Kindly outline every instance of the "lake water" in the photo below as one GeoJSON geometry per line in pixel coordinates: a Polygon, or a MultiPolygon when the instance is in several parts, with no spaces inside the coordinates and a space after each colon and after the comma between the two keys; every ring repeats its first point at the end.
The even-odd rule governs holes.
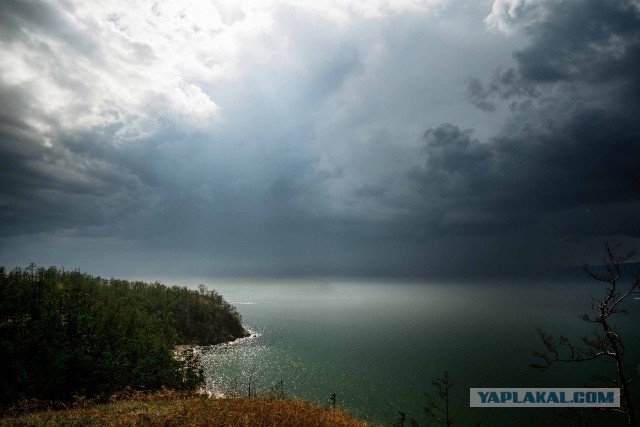
{"type": "MultiPolygon", "coordinates": [[[[602,288],[591,282],[570,285],[557,283],[513,284],[420,283],[340,280],[318,281],[270,281],[261,282],[234,281],[209,283],[237,307],[247,327],[258,333],[257,337],[207,352],[204,356],[209,389],[218,392],[247,394],[249,381],[258,392],[268,391],[281,380],[286,394],[328,405],[330,394],[337,393],[337,404],[360,418],[390,425],[401,410],[425,425],[422,409],[424,392],[433,392],[431,381],[447,369],[453,382],[453,406],[458,408],[458,425],[564,425],[546,411],[538,409],[503,409],[469,408],[469,387],[580,387],[595,374],[613,373],[613,365],[600,362],[558,365],[544,372],[529,368],[533,350],[543,350],[535,331],[539,326],[553,333],[576,337],[594,330],[577,316],[590,310],[590,294],[602,295],[602,288]]],[[[632,314],[618,320],[627,349],[628,373],[637,385],[640,380],[636,368],[640,358],[638,331],[640,300],[632,300],[629,305],[632,314]]]]}

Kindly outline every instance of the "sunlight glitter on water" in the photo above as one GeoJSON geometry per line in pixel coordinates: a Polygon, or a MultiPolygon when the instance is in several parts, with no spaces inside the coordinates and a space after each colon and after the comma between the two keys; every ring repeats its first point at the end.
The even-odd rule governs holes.
{"type": "Polygon", "coordinates": [[[290,374],[304,369],[302,361],[295,360],[286,352],[280,351],[273,347],[264,343],[261,339],[261,334],[257,333],[251,338],[243,339],[242,342],[216,346],[204,349],[201,354],[207,380],[206,387],[210,393],[227,396],[236,395],[248,395],[250,386],[252,395],[257,391],[264,393],[274,387],[277,381],[286,377],[290,374]]]}
{"type": "MultiPolygon", "coordinates": [[[[577,336],[584,331],[584,325],[577,319],[589,302],[584,290],[549,285],[530,288],[511,286],[425,285],[402,284],[332,283],[330,293],[324,288],[293,292],[292,286],[240,286],[236,283],[220,292],[236,303],[246,326],[258,333],[254,337],[206,349],[202,352],[209,393],[219,395],[243,395],[270,392],[282,380],[285,396],[305,398],[326,406],[330,395],[336,392],[339,404],[361,418],[370,421],[393,422],[399,410],[418,417],[422,412],[422,400],[431,383],[446,368],[455,379],[461,397],[456,405],[463,408],[468,405],[468,386],[561,386],[581,384],[582,372],[563,369],[547,375],[527,369],[533,351],[539,346],[536,328],[540,327],[577,336]],[[237,304],[270,300],[271,304],[237,304]]],[[[473,423],[477,412],[468,412],[466,421],[473,423]]],[[[500,418],[495,419],[482,415],[483,420],[506,421],[500,418]]]]}

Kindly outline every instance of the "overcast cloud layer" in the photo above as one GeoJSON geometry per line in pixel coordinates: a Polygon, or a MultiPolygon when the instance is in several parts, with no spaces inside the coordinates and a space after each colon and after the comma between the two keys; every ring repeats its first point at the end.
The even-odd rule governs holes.
{"type": "Polygon", "coordinates": [[[539,273],[551,265],[593,260],[605,240],[640,246],[640,2],[633,0],[525,0],[463,1],[459,0],[185,1],[159,2],[3,0],[0,11],[0,264],[56,264],[100,274],[154,277],[202,275],[506,275],[539,273]]]}

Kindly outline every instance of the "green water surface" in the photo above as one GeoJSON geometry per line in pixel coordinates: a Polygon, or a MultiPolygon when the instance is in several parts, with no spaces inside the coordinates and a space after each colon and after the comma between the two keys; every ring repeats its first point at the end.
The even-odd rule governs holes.
{"type": "MultiPolygon", "coordinates": [[[[603,288],[589,282],[574,284],[559,283],[499,284],[427,283],[392,281],[272,281],[219,282],[212,285],[237,307],[246,325],[259,335],[253,338],[204,352],[209,389],[216,392],[246,394],[250,391],[269,392],[281,379],[285,395],[306,398],[328,406],[330,394],[336,393],[338,404],[360,418],[390,425],[401,411],[426,426],[422,408],[425,392],[433,392],[431,381],[447,369],[454,383],[452,403],[456,409],[458,425],[575,425],[541,409],[503,409],[469,408],[469,387],[581,387],[595,374],[613,374],[613,365],[601,362],[556,366],[544,372],[529,368],[534,350],[543,350],[535,331],[539,326],[553,333],[576,337],[594,332],[592,326],[581,321],[578,316],[590,310],[590,294],[600,295],[603,288]]],[[[636,385],[640,380],[636,369],[639,359],[640,300],[631,300],[628,307],[632,313],[616,321],[626,337],[628,370],[636,385]]],[[[600,419],[601,425],[616,425],[619,419],[600,419]]]]}

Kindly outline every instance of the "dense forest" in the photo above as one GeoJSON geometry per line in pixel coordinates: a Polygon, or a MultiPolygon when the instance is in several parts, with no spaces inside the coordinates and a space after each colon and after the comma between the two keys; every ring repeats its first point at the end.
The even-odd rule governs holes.
{"type": "Polygon", "coordinates": [[[143,390],[154,390],[163,387],[178,389],[195,389],[203,382],[203,376],[196,356],[189,349],[180,357],[175,357],[176,345],[183,344],[209,345],[232,340],[247,335],[241,324],[241,318],[235,309],[218,294],[201,285],[197,291],[175,286],[171,287],[158,283],[135,282],[97,277],[77,271],[65,271],[55,267],[43,268],[32,264],[28,268],[8,270],[0,266],[0,397],[0,408],[26,398],[60,401],[71,400],[75,396],[104,397],[126,387],[143,390]]]}

